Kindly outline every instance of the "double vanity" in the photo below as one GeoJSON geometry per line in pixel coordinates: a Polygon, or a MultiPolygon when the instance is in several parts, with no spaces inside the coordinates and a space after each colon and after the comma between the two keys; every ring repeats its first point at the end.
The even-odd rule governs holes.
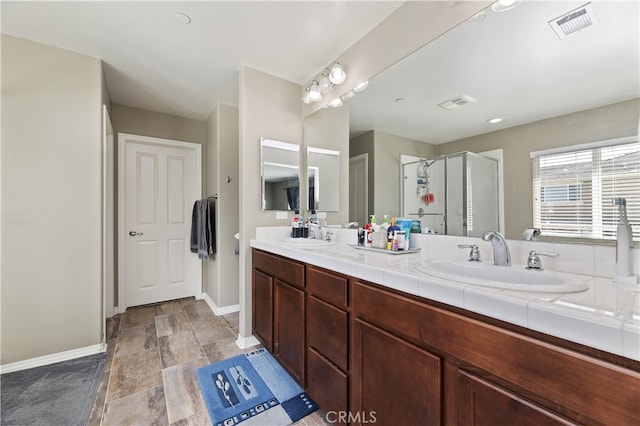
{"type": "Polygon", "coordinates": [[[395,255],[354,249],[355,231],[335,230],[332,242],[287,239],[287,227],[258,228],[253,246],[253,333],[301,384],[324,411],[339,423],[425,425],[450,424],[634,424],[640,414],[640,287],[612,284],[610,279],[564,272],[526,270],[520,264],[533,243],[519,243],[511,250],[514,265],[507,267],[493,266],[490,247],[478,239],[412,235],[412,247],[421,248],[420,252],[395,255]],[[470,243],[481,244],[482,262],[467,262],[467,253],[456,246],[470,243]]]}

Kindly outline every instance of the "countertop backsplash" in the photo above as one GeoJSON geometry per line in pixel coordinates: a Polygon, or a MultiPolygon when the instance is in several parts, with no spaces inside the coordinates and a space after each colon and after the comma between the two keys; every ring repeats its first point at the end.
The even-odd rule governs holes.
{"type": "MultiPolygon", "coordinates": [[[[616,252],[615,246],[605,245],[570,243],[557,243],[538,241],[529,241],[508,239],[507,243],[511,254],[512,264],[526,265],[528,255],[531,250],[542,251],[559,254],[558,258],[541,257],[542,267],[549,270],[612,279],[614,271],[616,252]]],[[[411,248],[420,248],[424,257],[460,261],[468,258],[469,249],[458,249],[459,244],[476,244],[479,248],[482,261],[493,261],[491,243],[476,237],[466,237],[411,233],[411,248]]],[[[278,242],[289,237],[290,227],[283,226],[279,227],[260,227],[256,229],[256,240],[278,242]]],[[[330,228],[335,240],[349,244],[357,244],[357,230],[353,229],[330,228]]],[[[632,258],[634,275],[640,276],[640,248],[632,248],[632,258]]]]}

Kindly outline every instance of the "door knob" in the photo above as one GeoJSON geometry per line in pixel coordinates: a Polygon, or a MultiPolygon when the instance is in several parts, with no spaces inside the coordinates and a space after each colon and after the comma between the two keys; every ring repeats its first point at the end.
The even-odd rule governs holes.
{"type": "Polygon", "coordinates": [[[129,231],[129,235],[132,236],[143,235],[143,233],[139,233],[135,231],[129,231]]]}

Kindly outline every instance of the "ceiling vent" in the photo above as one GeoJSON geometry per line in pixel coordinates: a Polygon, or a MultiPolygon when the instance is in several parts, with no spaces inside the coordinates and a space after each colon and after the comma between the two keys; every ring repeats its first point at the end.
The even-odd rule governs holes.
{"type": "Polygon", "coordinates": [[[549,24],[560,39],[565,38],[572,34],[594,25],[599,22],[591,3],[588,3],[549,22],[549,24]]]}
{"type": "Polygon", "coordinates": [[[455,110],[470,103],[476,102],[477,100],[467,95],[462,95],[450,99],[438,104],[438,106],[444,109],[449,110],[455,110]]]}

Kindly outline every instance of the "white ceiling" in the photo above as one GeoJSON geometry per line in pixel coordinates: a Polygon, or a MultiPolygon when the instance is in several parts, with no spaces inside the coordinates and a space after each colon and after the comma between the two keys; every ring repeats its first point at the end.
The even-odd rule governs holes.
{"type": "Polygon", "coordinates": [[[290,1],[284,2],[262,1],[206,1],[186,2],[148,1],[128,2],[116,1],[98,2],[88,1],[50,2],[1,1],[1,28],[4,33],[63,48],[102,59],[105,64],[106,79],[114,103],[198,119],[206,118],[217,102],[238,105],[239,67],[245,65],[302,84],[337,57],[402,4],[398,1],[290,1]],[[187,13],[193,21],[188,25],[179,24],[175,18],[175,12],[187,13]]]}
{"type": "Polygon", "coordinates": [[[357,135],[373,129],[435,144],[442,143],[535,121],[640,97],[640,48],[639,1],[592,1],[599,24],[560,40],[547,22],[583,5],[588,1],[526,1],[511,11],[496,13],[487,8],[485,20],[478,22],[465,22],[372,79],[367,89],[350,101],[350,134],[357,135]],[[439,108],[438,103],[459,95],[468,95],[478,100],[453,112],[439,108]],[[487,119],[501,116],[504,121],[495,125],[488,124],[487,119]]]}

